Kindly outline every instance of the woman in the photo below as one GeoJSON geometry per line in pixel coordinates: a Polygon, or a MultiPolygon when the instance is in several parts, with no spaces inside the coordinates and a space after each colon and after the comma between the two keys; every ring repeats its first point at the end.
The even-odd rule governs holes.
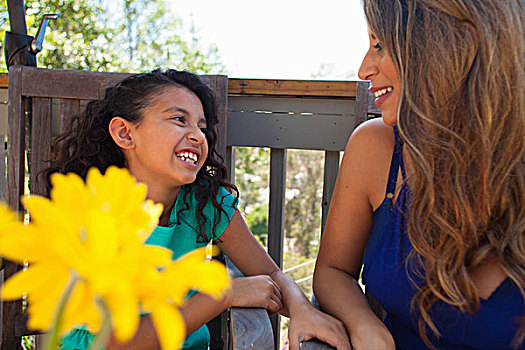
{"type": "Polygon", "coordinates": [[[314,292],[323,309],[343,321],[354,349],[480,349],[525,348],[525,158],[525,39],[524,34],[525,6],[522,0],[496,1],[472,0],[364,0],[363,5],[369,28],[370,47],[359,70],[359,77],[370,82],[383,118],[364,123],[351,136],[342,161],[314,274],[314,292]],[[362,279],[368,290],[384,307],[387,314],[384,323],[373,314],[357,282],[362,267],[362,279]]]}

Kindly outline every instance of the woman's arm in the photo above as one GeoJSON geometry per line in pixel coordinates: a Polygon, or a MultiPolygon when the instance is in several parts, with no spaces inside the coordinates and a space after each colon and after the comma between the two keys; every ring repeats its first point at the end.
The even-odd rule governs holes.
{"type": "Polygon", "coordinates": [[[379,120],[364,124],[353,133],[347,145],[337,179],[322,240],[314,274],[313,286],[316,297],[323,309],[343,322],[348,332],[354,349],[395,349],[394,342],[387,329],[371,310],[357,281],[361,270],[365,248],[372,225],[373,208],[378,205],[384,196],[387,181],[388,167],[393,148],[392,131],[379,120]]]}
{"type": "MultiPolygon", "coordinates": [[[[266,283],[275,283],[279,291],[278,297],[282,297],[283,308],[282,312],[290,317],[289,339],[291,350],[298,350],[300,342],[316,337],[330,344],[338,349],[350,349],[348,338],[341,322],[330,316],[315,309],[292,279],[283,273],[257,241],[247,226],[238,210],[234,215],[227,229],[221,237],[220,245],[225,253],[239,269],[244,274],[251,277],[235,279],[240,281],[254,277],[267,279],[266,283]]],[[[246,290],[247,294],[236,291],[235,284],[232,292],[233,306],[261,306],[254,303],[253,294],[257,293],[255,288],[251,291],[246,290]]],[[[265,304],[268,297],[264,296],[260,301],[265,304]]]]}

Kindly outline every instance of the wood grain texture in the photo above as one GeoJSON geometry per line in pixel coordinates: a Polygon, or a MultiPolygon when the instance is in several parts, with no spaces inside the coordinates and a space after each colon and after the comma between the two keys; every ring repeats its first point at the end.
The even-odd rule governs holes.
{"type": "Polygon", "coordinates": [[[26,96],[37,97],[44,97],[67,98],[89,100],[103,98],[107,86],[113,85],[131,75],[130,73],[112,73],[81,71],[56,69],[47,69],[28,67],[23,67],[22,72],[22,94],[26,96]]]}
{"type": "Polygon", "coordinates": [[[249,349],[272,350],[274,349],[274,340],[271,326],[266,309],[248,308],[232,308],[230,318],[232,326],[232,337],[231,339],[232,349],[239,350],[249,349]]]}
{"type": "Polygon", "coordinates": [[[6,194],[7,190],[6,185],[6,169],[5,158],[7,155],[6,150],[6,142],[4,141],[5,135],[0,135],[0,200],[4,202],[5,202],[6,194]]]}
{"type": "MultiPolygon", "coordinates": [[[[356,98],[356,81],[318,81],[296,80],[283,80],[277,79],[273,80],[263,79],[250,79],[228,78],[228,94],[259,95],[302,96],[351,97],[356,98]]],[[[8,73],[0,73],[0,88],[8,88],[8,73]]],[[[130,74],[128,73],[114,73],[117,74],[130,74]]]]}
{"type": "Polygon", "coordinates": [[[358,102],[355,106],[355,123],[354,128],[360,124],[368,119],[368,115],[373,115],[377,116],[381,115],[381,110],[376,107],[375,102],[375,96],[368,91],[370,84],[369,82],[357,82],[356,89],[356,101],[358,102]]]}
{"type": "Polygon", "coordinates": [[[0,73],[0,88],[7,88],[8,86],[8,73],[0,73]]]}
{"type": "Polygon", "coordinates": [[[50,98],[33,98],[33,120],[31,130],[31,137],[30,174],[29,183],[30,193],[45,196],[47,192],[42,171],[46,169],[49,165],[50,158],[51,138],[51,114],[52,102],[50,98]]]}
{"type": "MultiPolygon", "coordinates": [[[[8,141],[7,174],[7,201],[12,210],[18,212],[22,207],[19,199],[24,190],[24,144],[25,140],[24,125],[24,104],[20,93],[21,85],[21,67],[17,66],[10,66],[9,92],[8,119],[8,141]]],[[[2,300],[2,337],[1,350],[16,350],[21,349],[21,338],[15,336],[15,316],[19,314],[22,309],[22,305],[21,301],[12,301],[6,302],[2,300]]],[[[22,268],[15,263],[4,259],[3,269],[4,279],[7,279],[22,268]]]]}
{"type": "MultiPolygon", "coordinates": [[[[268,252],[279,268],[282,268],[283,262],[284,221],[286,177],[287,150],[272,148],[270,152],[270,187],[268,219],[268,252]]],[[[275,314],[270,317],[270,321],[272,325],[273,333],[275,344],[275,349],[278,349],[280,341],[280,314],[275,314]]]]}
{"type": "Polygon", "coordinates": [[[7,197],[7,201],[12,210],[17,211],[21,210],[20,196],[23,194],[24,178],[24,172],[25,132],[24,128],[25,116],[24,106],[21,91],[21,76],[22,70],[20,66],[10,66],[9,94],[8,117],[8,143],[7,174],[7,186],[8,190],[7,197]]]}
{"type": "Polygon", "coordinates": [[[253,95],[267,95],[290,96],[320,96],[343,97],[356,97],[356,81],[326,81],[304,80],[278,80],[256,79],[240,79],[230,78],[228,91],[230,94],[253,95]]]}
{"type": "MultiPolygon", "coordinates": [[[[272,328],[268,314],[266,310],[261,308],[231,308],[230,313],[230,349],[235,350],[253,349],[270,350],[274,349],[274,338],[272,328]]],[[[244,276],[232,262],[225,255],[225,262],[230,274],[233,278],[244,276]]]]}
{"type": "Polygon", "coordinates": [[[77,99],[60,99],[60,121],[59,119],[60,128],[59,126],[60,133],[64,132],[71,121],[73,116],[77,115],[80,111],[80,101],[77,99]]]}
{"type": "Polygon", "coordinates": [[[321,236],[325,226],[332,195],[335,185],[339,168],[340,152],[332,151],[325,151],[324,170],[323,190],[322,207],[321,230],[321,236]]]}
{"type": "Polygon", "coordinates": [[[218,121],[217,130],[218,138],[216,146],[216,150],[224,159],[226,156],[226,146],[228,103],[228,80],[226,76],[214,75],[216,76],[205,75],[200,78],[205,82],[214,90],[217,101],[217,113],[218,121]]]}

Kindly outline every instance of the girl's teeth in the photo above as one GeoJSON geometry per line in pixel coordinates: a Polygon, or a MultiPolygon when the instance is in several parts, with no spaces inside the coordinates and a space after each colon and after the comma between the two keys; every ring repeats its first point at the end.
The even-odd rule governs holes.
{"type": "Polygon", "coordinates": [[[191,162],[196,163],[197,161],[197,155],[189,152],[183,152],[177,155],[181,160],[182,160],[186,162],[191,162]]]}

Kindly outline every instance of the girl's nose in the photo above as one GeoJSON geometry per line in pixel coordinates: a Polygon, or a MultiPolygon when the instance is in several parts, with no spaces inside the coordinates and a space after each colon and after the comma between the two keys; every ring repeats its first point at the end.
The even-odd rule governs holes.
{"type": "Polygon", "coordinates": [[[201,144],[203,143],[205,139],[205,135],[204,134],[199,127],[194,127],[189,133],[188,131],[187,137],[189,141],[199,144],[201,144]]]}

